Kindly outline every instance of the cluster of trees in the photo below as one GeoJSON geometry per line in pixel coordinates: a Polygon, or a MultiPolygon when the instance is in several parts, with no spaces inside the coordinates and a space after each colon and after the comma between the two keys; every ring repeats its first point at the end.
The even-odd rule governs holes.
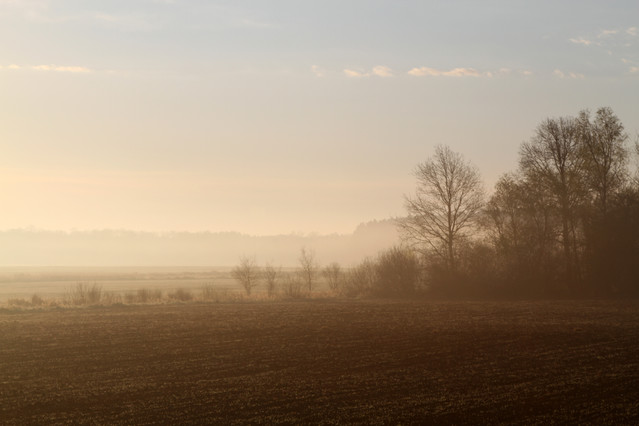
{"type": "MultiPolygon", "coordinates": [[[[447,294],[497,294],[527,296],[600,296],[639,294],[639,179],[631,171],[629,165],[632,153],[624,126],[610,108],[601,108],[593,115],[583,110],[576,116],[549,118],[539,124],[533,137],[521,145],[518,170],[500,177],[490,198],[486,199],[478,170],[460,155],[443,146],[437,147],[433,157],[419,165],[415,173],[418,181],[416,194],[406,197],[407,217],[398,221],[405,243],[420,254],[424,275],[423,280],[431,291],[447,294]]],[[[635,153],[639,156],[639,145],[635,143],[635,153]]]]}
{"type": "Polygon", "coordinates": [[[257,263],[254,257],[242,256],[238,265],[231,270],[231,275],[245,290],[246,294],[250,296],[255,288],[261,285],[265,286],[268,297],[274,297],[280,290],[286,295],[292,297],[299,297],[303,295],[312,293],[315,285],[318,279],[320,269],[313,252],[302,248],[299,259],[300,267],[293,273],[287,273],[283,272],[281,267],[277,267],[267,263],[264,267],[260,267],[257,263]]]}
{"type": "Polygon", "coordinates": [[[422,262],[416,252],[407,248],[394,247],[381,253],[375,258],[367,258],[354,268],[343,268],[337,261],[321,267],[315,259],[314,253],[303,248],[299,257],[299,267],[293,271],[283,271],[281,267],[276,268],[270,264],[260,267],[253,257],[241,257],[238,265],[232,269],[231,275],[243,288],[249,297],[257,286],[264,288],[269,298],[279,294],[292,298],[309,296],[318,288],[321,280],[323,289],[336,296],[356,297],[361,296],[399,297],[414,294],[420,289],[423,272],[422,262]]]}
{"type": "Polygon", "coordinates": [[[417,188],[414,194],[406,197],[407,216],[396,221],[402,237],[402,247],[395,247],[346,270],[336,263],[321,269],[310,252],[302,249],[297,272],[285,275],[268,265],[262,270],[250,259],[244,258],[232,273],[248,294],[260,280],[266,283],[268,295],[274,294],[278,278],[285,295],[294,296],[311,293],[320,273],[333,293],[344,295],[406,296],[419,292],[449,296],[581,297],[639,295],[639,171],[631,172],[632,151],[639,158],[639,140],[631,147],[623,125],[610,108],[599,108],[594,115],[585,109],[576,116],[549,118],[539,124],[533,137],[521,145],[518,169],[499,178],[492,195],[486,197],[479,171],[461,155],[444,146],[436,147],[434,155],[416,168],[417,188]]]}

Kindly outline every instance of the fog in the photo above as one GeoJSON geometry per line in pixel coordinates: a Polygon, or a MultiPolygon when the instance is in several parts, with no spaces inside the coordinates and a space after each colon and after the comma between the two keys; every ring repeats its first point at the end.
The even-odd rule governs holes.
{"type": "Polygon", "coordinates": [[[318,261],[323,264],[335,261],[348,266],[368,257],[374,257],[381,251],[399,243],[398,233],[392,220],[366,222],[360,225],[350,234],[321,235],[317,234],[303,235],[296,234],[267,236],[254,236],[233,232],[216,233],[206,232],[193,233],[187,232],[154,233],[122,230],[106,230],[63,232],[28,229],[0,231],[0,266],[8,267],[31,266],[169,266],[199,266],[222,267],[235,265],[241,256],[254,256],[258,262],[285,266],[297,266],[300,250],[304,248],[313,251],[318,261]]]}

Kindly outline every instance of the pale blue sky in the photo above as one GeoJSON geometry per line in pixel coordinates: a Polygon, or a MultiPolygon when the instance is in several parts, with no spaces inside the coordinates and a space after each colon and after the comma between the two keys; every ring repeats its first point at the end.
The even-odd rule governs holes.
{"type": "Polygon", "coordinates": [[[0,0],[0,196],[2,229],[31,226],[48,229],[231,230],[256,234],[300,232],[350,232],[360,222],[403,214],[403,195],[414,190],[413,167],[432,153],[434,145],[447,144],[478,165],[489,192],[497,176],[516,167],[518,148],[544,117],[575,114],[582,108],[612,107],[633,137],[639,129],[639,2],[633,1],[217,1],[110,1],[0,0]]]}

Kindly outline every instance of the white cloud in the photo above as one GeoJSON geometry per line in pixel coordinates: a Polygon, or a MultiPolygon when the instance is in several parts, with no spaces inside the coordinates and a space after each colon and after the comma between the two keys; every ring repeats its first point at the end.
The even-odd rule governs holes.
{"type": "Polygon", "coordinates": [[[320,78],[325,76],[326,75],[326,71],[320,67],[316,65],[312,65],[311,67],[311,71],[315,74],[315,76],[320,78]]]}
{"type": "Polygon", "coordinates": [[[593,42],[589,40],[582,37],[578,37],[580,38],[570,38],[569,41],[576,44],[582,44],[586,46],[590,46],[593,42]]]}
{"type": "MultiPolygon", "coordinates": [[[[93,71],[87,67],[77,66],[68,66],[46,65],[38,65],[30,67],[30,68],[37,71],[53,71],[57,72],[80,73],[89,73],[93,71]]],[[[11,65],[12,69],[20,69],[24,68],[16,65],[11,65]]]]}
{"type": "Polygon", "coordinates": [[[631,67],[630,67],[629,71],[631,72],[629,73],[639,73],[639,67],[635,66],[631,67]]]}
{"type": "Polygon", "coordinates": [[[639,35],[639,28],[635,27],[631,27],[626,30],[626,33],[632,36],[636,36],[639,35]]]}
{"type": "Polygon", "coordinates": [[[370,75],[367,73],[350,69],[344,69],[344,71],[343,71],[346,76],[353,78],[358,78],[367,77],[370,75]]]}
{"type": "Polygon", "coordinates": [[[552,74],[561,79],[567,78],[574,79],[584,79],[585,75],[580,73],[570,72],[565,72],[561,70],[557,69],[555,69],[552,74]]]}
{"type": "Polygon", "coordinates": [[[618,30],[602,30],[597,37],[600,38],[604,38],[609,36],[614,35],[618,33],[618,30]]]}
{"type": "Polygon", "coordinates": [[[565,73],[558,69],[555,69],[552,74],[559,78],[565,78],[565,73]]]}
{"type": "Polygon", "coordinates": [[[451,77],[477,77],[482,75],[479,72],[472,68],[465,68],[461,67],[452,69],[447,71],[443,70],[440,70],[428,67],[417,67],[408,71],[408,74],[414,76],[418,77],[427,76],[432,76],[436,77],[440,76],[451,77]]]}
{"type": "Polygon", "coordinates": [[[525,76],[529,76],[533,75],[533,72],[529,70],[524,70],[520,71],[521,74],[525,76]]]}
{"type": "Polygon", "coordinates": [[[389,67],[383,66],[379,65],[381,66],[375,66],[372,71],[372,74],[381,77],[392,77],[393,75],[392,71],[389,67]]]}
{"type": "Polygon", "coordinates": [[[374,76],[385,78],[394,76],[393,75],[392,69],[385,66],[379,65],[374,67],[371,71],[364,71],[349,69],[344,69],[343,71],[346,76],[353,78],[360,78],[374,76]]]}

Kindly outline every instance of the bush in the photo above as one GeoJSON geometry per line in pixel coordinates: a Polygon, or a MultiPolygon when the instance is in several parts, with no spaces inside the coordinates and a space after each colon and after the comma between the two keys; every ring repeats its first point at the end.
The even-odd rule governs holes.
{"type": "Polygon", "coordinates": [[[281,267],[277,268],[268,263],[264,268],[263,273],[262,271],[263,278],[266,284],[267,294],[269,298],[275,296],[277,291],[277,281],[281,274],[281,267]]]}
{"type": "Polygon", "coordinates": [[[31,304],[28,300],[22,299],[14,298],[8,300],[7,303],[9,306],[22,307],[27,307],[31,306],[31,304]]]}
{"type": "Polygon", "coordinates": [[[31,305],[34,306],[40,306],[44,304],[45,302],[43,298],[36,294],[33,294],[31,298],[31,305]]]}
{"type": "Polygon", "coordinates": [[[422,266],[418,257],[415,252],[406,248],[398,247],[394,247],[379,254],[375,267],[376,274],[373,286],[373,293],[378,296],[389,297],[395,297],[406,296],[414,294],[420,285],[422,273],[422,266]]]}
{"type": "Polygon", "coordinates": [[[181,288],[179,289],[178,289],[174,292],[168,294],[168,297],[173,300],[185,302],[193,299],[193,297],[192,293],[188,290],[181,288]]]}
{"type": "Polygon", "coordinates": [[[287,297],[294,298],[300,298],[302,295],[302,281],[297,274],[288,274],[282,285],[283,294],[287,297]]]}
{"type": "Polygon", "coordinates": [[[102,287],[96,283],[89,284],[80,282],[76,284],[76,286],[68,290],[65,299],[66,303],[69,304],[78,306],[83,305],[92,305],[99,304],[103,297],[102,287]]]}
{"type": "Polygon", "coordinates": [[[333,293],[337,293],[342,285],[343,279],[343,274],[341,266],[337,262],[333,262],[325,267],[322,272],[322,273],[328,284],[329,288],[333,293]]]}
{"type": "Polygon", "coordinates": [[[347,274],[343,291],[344,295],[350,297],[365,296],[370,294],[376,282],[376,269],[375,264],[371,259],[367,258],[357,266],[350,270],[347,274]]]}
{"type": "Polygon", "coordinates": [[[253,289],[259,284],[258,281],[260,273],[254,257],[241,256],[239,265],[238,265],[232,269],[231,276],[245,289],[247,296],[250,296],[253,289]]]}

